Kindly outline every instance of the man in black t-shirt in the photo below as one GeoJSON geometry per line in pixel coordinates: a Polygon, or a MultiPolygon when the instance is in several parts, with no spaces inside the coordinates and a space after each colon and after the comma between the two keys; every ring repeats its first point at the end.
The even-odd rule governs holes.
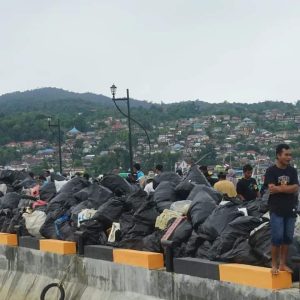
{"type": "Polygon", "coordinates": [[[279,144],[276,149],[276,156],[277,160],[275,165],[267,169],[265,176],[265,185],[269,187],[270,195],[269,199],[270,215],[271,234],[272,242],[272,274],[277,275],[279,271],[285,271],[292,272],[290,268],[286,265],[286,261],[288,253],[288,246],[293,242],[293,238],[296,218],[296,210],[298,195],[299,184],[297,170],[290,166],[291,156],[291,151],[289,146],[285,144],[279,144]],[[279,265],[278,264],[278,259],[280,260],[279,265]]]}
{"type": "Polygon", "coordinates": [[[247,164],[243,168],[244,177],[238,181],[237,186],[237,193],[239,197],[243,200],[248,201],[253,200],[260,196],[256,180],[252,177],[253,169],[251,165],[247,164]]]}

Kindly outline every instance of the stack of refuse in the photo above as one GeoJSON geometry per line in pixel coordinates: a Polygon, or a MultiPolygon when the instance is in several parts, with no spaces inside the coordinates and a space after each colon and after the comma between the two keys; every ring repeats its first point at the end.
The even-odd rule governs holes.
{"type": "MultiPolygon", "coordinates": [[[[100,181],[95,180],[91,182],[82,177],[75,177],[68,181],[59,176],[41,187],[25,172],[9,171],[5,170],[0,172],[0,232],[15,233],[15,225],[20,225],[20,234],[43,238],[76,241],[76,230],[81,232],[85,245],[111,245],[115,247],[164,253],[161,240],[179,217],[183,221],[167,236],[172,243],[174,257],[195,257],[217,261],[240,263],[263,266],[270,266],[271,257],[270,228],[268,209],[268,192],[263,198],[245,202],[235,198],[224,199],[222,195],[212,188],[196,164],[183,179],[173,172],[165,172],[155,177],[153,182],[154,192],[150,196],[137,185],[131,184],[125,179],[117,175],[107,175],[100,181]]],[[[300,222],[297,220],[295,238],[289,256],[300,255],[300,222]]]]}

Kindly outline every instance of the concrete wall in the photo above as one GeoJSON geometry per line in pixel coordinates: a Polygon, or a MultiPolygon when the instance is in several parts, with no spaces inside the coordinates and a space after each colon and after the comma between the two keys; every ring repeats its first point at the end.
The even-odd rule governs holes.
{"type": "MultiPolygon", "coordinates": [[[[109,262],[77,257],[69,272],[65,283],[66,299],[75,300],[79,299],[86,300],[136,300],[140,299],[151,300],[157,299],[192,300],[196,299],[207,300],[229,300],[233,299],[240,300],[287,300],[300,299],[299,289],[292,289],[278,292],[274,292],[240,286],[222,282],[166,272],[162,270],[154,271],[134,267],[119,265],[109,262]]],[[[40,299],[40,294],[43,288],[50,283],[55,282],[61,279],[67,266],[74,260],[74,256],[63,256],[24,248],[0,246],[0,300],[31,300],[40,299]]],[[[55,294],[51,292],[51,297],[46,299],[57,299],[55,294]]]]}

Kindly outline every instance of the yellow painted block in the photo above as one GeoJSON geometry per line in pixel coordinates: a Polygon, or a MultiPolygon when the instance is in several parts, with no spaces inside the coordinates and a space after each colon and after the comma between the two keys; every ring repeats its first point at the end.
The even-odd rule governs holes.
{"type": "Polygon", "coordinates": [[[13,246],[17,246],[18,244],[17,240],[17,236],[16,234],[2,233],[0,235],[0,244],[5,245],[13,246]]]}
{"type": "Polygon", "coordinates": [[[116,263],[123,264],[151,269],[159,269],[164,267],[164,264],[163,255],[159,253],[140,251],[125,249],[113,249],[113,261],[116,263]]]}
{"type": "Polygon", "coordinates": [[[40,250],[42,251],[60,254],[64,255],[67,254],[76,254],[76,243],[74,242],[65,241],[50,239],[46,239],[44,240],[40,240],[40,250]]]}
{"type": "Polygon", "coordinates": [[[292,284],[292,279],[291,274],[285,271],[280,271],[278,275],[272,275],[270,268],[259,267],[255,266],[239,264],[219,264],[220,280],[234,283],[244,285],[250,286],[258,288],[271,289],[280,289],[291,288],[292,284]]]}

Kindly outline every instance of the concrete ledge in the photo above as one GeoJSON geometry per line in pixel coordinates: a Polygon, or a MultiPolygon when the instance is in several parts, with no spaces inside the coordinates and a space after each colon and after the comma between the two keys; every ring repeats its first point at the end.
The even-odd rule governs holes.
{"type": "Polygon", "coordinates": [[[205,278],[216,280],[220,280],[219,265],[223,263],[196,258],[193,258],[187,257],[185,258],[175,258],[173,263],[174,267],[174,272],[176,273],[183,274],[205,278]]]}
{"type": "Polygon", "coordinates": [[[124,249],[114,249],[113,252],[113,260],[115,263],[128,265],[146,268],[147,269],[160,269],[164,267],[164,264],[163,255],[159,253],[149,252],[140,251],[124,249]]]}
{"type": "Polygon", "coordinates": [[[220,280],[238,284],[250,286],[258,288],[271,289],[275,290],[280,289],[286,289],[291,288],[292,284],[292,278],[290,273],[286,272],[279,272],[279,275],[272,275],[270,268],[259,267],[247,265],[239,264],[222,264],[219,266],[220,272],[220,280]]]}
{"type": "Polygon", "coordinates": [[[40,250],[45,252],[49,252],[59,254],[65,255],[68,254],[76,254],[76,243],[74,242],[65,241],[49,239],[44,239],[46,240],[40,240],[40,250]]]}
{"type": "Polygon", "coordinates": [[[28,236],[20,236],[19,239],[19,246],[21,247],[33,249],[39,250],[40,248],[40,240],[34,237],[28,236]]]}
{"type": "MultiPolygon", "coordinates": [[[[39,300],[41,292],[46,285],[53,282],[58,282],[65,275],[66,269],[73,260],[71,267],[68,272],[64,286],[66,293],[66,299],[79,300],[97,300],[101,299],[112,300],[184,300],[229,300],[233,299],[240,300],[299,300],[299,288],[275,291],[268,289],[256,288],[242,285],[181,274],[172,273],[161,270],[152,270],[83,257],[74,260],[74,256],[68,255],[62,255],[25,248],[0,245],[0,299],[19,300],[39,300]]],[[[50,292],[49,299],[55,299],[55,294],[50,292]]]]}
{"type": "Polygon", "coordinates": [[[84,247],[84,256],[90,258],[104,260],[109,261],[113,261],[113,247],[98,245],[89,245],[84,247]]]}
{"type": "Polygon", "coordinates": [[[18,245],[17,236],[16,234],[2,233],[0,233],[0,244],[5,245],[12,246],[16,246],[18,245]]]}

